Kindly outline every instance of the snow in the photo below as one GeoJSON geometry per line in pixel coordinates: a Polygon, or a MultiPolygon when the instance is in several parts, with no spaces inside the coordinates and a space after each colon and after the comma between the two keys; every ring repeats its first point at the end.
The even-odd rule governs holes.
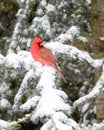
{"type": "Polygon", "coordinates": [[[28,101],[20,106],[20,110],[25,112],[31,110],[31,108],[35,108],[40,98],[39,96],[35,96],[31,98],[32,99],[26,100],[28,101]]]}
{"type": "MultiPolygon", "coordinates": [[[[53,68],[48,66],[44,66],[34,60],[29,52],[25,51],[21,51],[21,44],[26,42],[26,50],[30,46],[31,40],[32,35],[39,35],[45,38],[50,37],[49,38],[54,38],[59,35],[56,39],[57,41],[46,44],[45,46],[51,49],[53,53],[57,56],[59,54],[63,54],[62,58],[66,57],[67,61],[65,60],[66,64],[71,59],[69,58],[78,59],[80,62],[85,61],[95,68],[102,68],[102,72],[97,83],[95,85],[91,92],[87,95],[82,97],[74,102],[74,107],[80,106],[86,103],[82,109],[82,113],[86,112],[90,105],[89,101],[97,96],[100,92],[104,92],[104,59],[96,59],[92,58],[88,52],[82,51],[73,46],[65,45],[61,44],[67,42],[72,42],[76,39],[80,40],[84,43],[88,42],[86,38],[81,35],[80,28],[77,26],[73,26],[67,29],[67,26],[63,26],[63,31],[61,28],[61,23],[58,24],[56,19],[54,23],[50,23],[48,14],[53,11],[53,19],[57,13],[57,9],[59,10],[63,8],[62,13],[60,11],[60,16],[63,15],[63,19],[67,19],[67,12],[64,8],[63,9],[64,5],[70,4],[67,6],[75,8],[77,14],[71,14],[70,16],[77,19],[73,19],[77,22],[77,20],[82,16],[78,14],[81,9],[76,7],[76,0],[69,1],[59,1],[59,6],[58,3],[54,6],[54,4],[48,4],[54,2],[45,0],[38,1],[30,0],[16,0],[20,5],[18,11],[16,15],[17,19],[16,25],[15,25],[9,48],[8,55],[5,57],[0,54],[0,70],[3,74],[2,79],[4,79],[0,87],[0,109],[8,111],[10,108],[12,112],[17,112],[23,113],[29,112],[29,116],[24,117],[30,120],[31,119],[34,123],[43,122],[43,126],[39,130],[80,130],[79,126],[71,117],[72,108],[70,105],[68,97],[65,92],[61,90],[60,81],[60,77],[53,68]],[[27,19],[32,15],[30,14],[32,11],[35,6],[35,15],[32,23],[27,19]],[[13,84],[13,91],[11,85],[16,79],[20,79],[17,81],[21,82],[20,86],[13,84]],[[8,96],[14,98],[12,101],[7,100],[8,96]],[[26,26],[24,21],[28,21],[28,26],[26,26]],[[15,87],[17,91],[13,94],[15,87]],[[55,32],[62,32],[61,34],[55,32]],[[30,38],[25,38],[25,36],[28,37],[30,38]],[[22,74],[22,78],[20,77],[22,74]],[[25,97],[25,102],[24,100],[25,97]]],[[[100,124],[95,124],[91,126],[86,127],[85,125],[82,126],[82,130],[90,130],[88,129],[98,130],[104,126],[104,121],[100,124]]],[[[11,123],[4,121],[0,119],[0,130],[5,130],[11,123]]],[[[84,5],[91,5],[91,0],[86,0],[84,5]]],[[[76,74],[80,72],[78,69],[74,69],[76,74]]],[[[70,25],[71,24],[75,25],[72,19],[72,22],[68,21],[70,25]]],[[[100,40],[104,41],[104,37],[100,37],[100,40]]],[[[88,26],[89,24],[85,19],[85,21],[88,26]]],[[[24,116],[19,124],[23,123],[22,120],[24,116]]],[[[18,125],[18,121],[12,123],[17,123],[18,125]]]]}
{"type": "Polygon", "coordinates": [[[47,12],[52,11],[54,12],[55,10],[55,6],[51,5],[53,4],[49,4],[46,6],[47,12]]]}
{"type": "Polygon", "coordinates": [[[30,53],[31,52],[23,51],[19,51],[19,53],[18,54],[12,53],[8,54],[5,59],[6,60],[6,64],[10,67],[13,67],[15,69],[21,68],[21,65],[23,65],[26,70],[32,69],[31,68],[31,67],[34,62],[34,61],[30,53]]]}
{"type": "Polygon", "coordinates": [[[88,5],[91,4],[91,0],[86,0],[86,1],[88,5]]]}
{"type": "MultiPolygon", "coordinates": [[[[47,97],[51,100],[52,100],[51,97],[55,97],[54,92],[56,95],[56,104],[54,104],[54,102],[50,105],[50,102],[46,104],[44,105],[47,105],[42,107],[43,111],[46,106],[47,109],[47,106],[52,106],[48,108],[47,113],[48,114],[53,109],[55,109],[53,106],[56,106],[56,110],[60,108],[60,106],[63,107],[63,105],[61,106],[60,104],[59,108],[58,108],[57,103],[62,100],[58,97],[57,96],[55,88],[54,80],[55,78],[55,71],[50,67],[41,67],[43,66],[39,63],[34,61],[30,53],[30,52],[25,51],[21,51],[17,54],[12,53],[10,54],[9,54],[5,57],[4,58],[1,54],[0,57],[0,64],[4,64],[5,63],[8,67],[16,69],[21,68],[22,64],[26,70],[28,70],[31,69],[31,70],[28,72],[23,81],[21,86],[25,86],[26,88],[26,82],[28,79],[28,78],[32,76],[34,72],[32,69],[31,68],[34,66],[34,68],[37,68],[35,72],[36,75],[40,75],[38,74],[42,73],[39,82],[38,86],[37,84],[37,89],[43,90],[41,93],[42,96],[41,101],[42,103],[45,99],[48,102],[47,99],[48,101],[47,97]],[[49,94],[47,94],[51,91],[53,93],[49,94]],[[43,88],[41,87],[44,87],[45,86],[44,90],[43,88]],[[45,96],[43,96],[44,94],[45,92],[45,96]],[[49,80],[46,80],[47,79],[49,80]]],[[[103,62],[103,59],[98,59],[94,60],[88,53],[84,51],[80,51],[80,50],[74,47],[66,45],[61,44],[63,43],[57,42],[52,42],[48,44],[46,44],[46,47],[50,48],[53,52],[55,54],[56,52],[66,54],[70,56],[70,57],[77,58],[80,60],[85,60],[92,66],[96,68],[101,66],[103,62]]],[[[93,90],[90,94],[91,98],[95,93],[95,96],[98,92],[99,94],[99,89],[102,88],[103,74],[103,72],[101,78],[97,83],[96,86],[93,90]]],[[[81,101],[79,102],[82,102],[82,100],[80,99],[81,101]]],[[[66,107],[67,109],[67,106],[66,107]]]]}
{"type": "Polygon", "coordinates": [[[97,123],[99,124],[95,123],[92,125],[94,126],[88,125],[86,128],[85,124],[82,124],[81,126],[81,130],[103,130],[104,128],[104,121],[101,122],[103,123],[97,123]]]}
{"type": "Polygon", "coordinates": [[[16,69],[16,68],[20,68],[20,60],[18,56],[19,55],[13,54],[15,53],[11,53],[7,55],[5,59],[6,59],[6,63],[11,69],[12,67],[16,69]]]}
{"type": "Polygon", "coordinates": [[[27,93],[28,96],[29,85],[28,84],[28,80],[29,80],[33,77],[35,76],[34,70],[32,69],[30,69],[25,76],[18,91],[16,95],[15,95],[13,108],[15,112],[16,111],[17,111],[20,104],[21,104],[21,100],[25,93],[27,93]]]}
{"type": "Polygon", "coordinates": [[[67,31],[65,34],[60,34],[57,38],[57,40],[61,42],[62,43],[66,42],[67,41],[73,41],[74,37],[79,36],[80,32],[78,27],[77,26],[73,26],[68,30],[67,31]]]}
{"type": "Polygon", "coordinates": [[[78,39],[84,43],[87,43],[88,41],[86,37],[79,36],[77,39],[78,39]]]}
{"type": "Polygon", "coordinates": [[[54,83],[55,76],[55,72],[53,68],[51,67],[49,67],[45,66],[44,68],[43,66],[43,70],[41,76],[41,77],[38,84],[37,83],[37,87],[38,93],[40,90],[40,100],[37,106],[35,113],[32,117],[32,121],[34,121],[36,123],[38,119],[40,119],[42,120],[42,117],[44,121],[44,117],[49,117],[56,111],[62,111],[62,110],[66,112],[67,114],[70,113],[70,108],[68,104],[66,103],[64,103],[64,101],[62,97],[66,98],[67,100],[67,97],[65,93],[61,91],[56,89],[55,82],[54,83]]]}
{"type": "Polygon", "coordinates": [[[36,17],[33,19],[33,23],[30,27],[30,30],[33,30],[35,34],[37,34],[37,30],[38,28],[41,32],[41,29],[43,29],[47,35],[51,35],[51,30],[50,32],[51,28],[47,15],[44,15],[44,16],[40,18],[41,17],[36,17]]]}
{"type": "Polygon", "coordinates": [[[19,2],[23,3],[27,0],[16,0],[19,2]]]}
{"type": "Polygon", "coordinates": [[[64,45],[60,42],[51,42],[48,44],[46,44],[46,47],[50,48],[50,50],[51,48],[54,53],[56,52],[59,53],[66,54],[75,59],[78,59],[82,61],[84,60],[88,62],[92,67],[98,68],[102,66],[104,59],[98,59],[94,60],[89,54],[88,52],[84,51],[82,51],[78,49],[75,47],[67,45],[64,45]]]}
{"type": "MultiPolygon", "coordinates": [[[[36,108],[36,111],[32,118],[32,120],[37,121],[35,120],[40,119],[45,116],[50,117],[54,112],[63,110],[66,114],[70,115],[70,107],[65,100],[67,101],[67,97],[65,93],[63,91],[59,90],[57,90],[55,83],[55,79],[56,71],[51,67],[44,66],[44,67],[39,63],[34,61],[30,53],[30,52],[25,51],[21,51],[17,54],[12,53],[7,55],[6,57],[0,56],[1,61],[2,65],[4,60],[4,62],[8,67],[16,69],[21,68],[23,65],[25,70],[28,70],[27,74],[26,74],[18,91],[16,95],[14,100],[14,104],[13,108],[15,109],[19,107],[18,106],[24,111],[26,110],[27,111],[32,108],[36,108]],[[31,98],[32,97],[28,97],[28,99],[25,104],[21,104],[21,99],[24,94],[28,92],[25,91],[28,90],[28,82],[31,78],[35,78],[39,77],[40,74],[41,76],[38,81],[38,84],[35,86],[33,87],[36,87],[36,91],[38,91],[39,95],[40,96],[36,95],[38,96],[31,98]],[[38,102],[37,108],[36,106],[37,102],[38,102]],[[33,103],[34,101],[34,105],[33,103]]],[[[101,67],[101,66],[103,63],[103,59],[93,59],[88,53],[84,51],[80,51],[80,50],[74,47],[68,45],[64,45],[60,42],[51,42],[45,45],[45,46],[49,48],[53,51],[54,54],[59,53],[67,54],[69,56],[75,59],[77,58],[82,61],[82,60],[86,60],[90,65],[96,68],[101,67]]],[[[104,74],[102,72],[102,75],[92,91],[87,95],[86,96],[81,98],[74,103],[75,107],[76,105],[84,102],[88,99],[90,99],[94,96],[92,95],[97,95],[102,87],[104,74]]]]}
{"type": "Polygon", "coordinates": [[[70,118],[68,119],[66,115],[61,112],[56,113],[58,114],[54,114],[52,118],[53,122],[55,122],[55,125],[57,129],[61,130],[65,129],[63,130],[73,130],[74,126],[76,130],[80,130],[80,129],[77,123],[71,119],[70,118]]]}
{"type": "Polygon", "coordinates": [[[7,127],[11,124],[8,122],[0,119],[0,130],[6,130],[4,129],[9,128],[7,127]]]}
{"type": "Polygon", "coordinates": [[[82,113],[86,112],[88,109],[90,105],[90,103],[86,103],[83,107],[82,109],[82,113]]]}
{"type": "Polygon", "coordinates": [[[5,62],[5,58],[1,53],[0,55],[0,65],[1,65],[5,62]]]}
{"type": "Polygon", "coordinates": [[[73,41],[73,37],[70,35],[64,34],[60,34],[60,35],[57,39],[57,40],[62,42],[63,43],[69,40],[72,41],[73,41]]]}
{"type": "MultiPolygon", "coordinates": [[[[63,91],[58,89],[57,83],[59,82],[59,78],[57,73],[56,72],[53,68],[48,66],[44,66],[34,60],[31,55],[30,52],[24,51],[20,51],[16,54],[12,53],[9,54],[5,57],[1,55],[0,56],[0,65],[5,65],[10,68],[14,68],[12,69],[17,70],[23,68],[26,73],[18,90],[16,94],[14,99],[14,103],[12,107],[14,112],[18,112],[19,109],[22,112],[29,112],[30,110],[34,110],[33,114],[32,115],[31,120],[36,124],[40,121],[44,124],[41,128],[41,130],[51,129],[53,130],[58,129],[63,130],[73,130],[73,128],[76,130],[81,130],[76,122],[69,118],[71,114],[71,107],[69,103],[68,102],[68,96],[63,91]],[[22,103],[22,99],[25,95],[26,99],[26,103],[22,103]],[[31,87],[32,81],[34,84],[31,89],[31,87]],[[31,93],[32,90],[32,95],[31,93]]],[[[70,57],[74,59],[78,59],[81,61],[85,61],[89,63],[92,67],[98,68],[102,66],[103,64],[102,73],[98,81],[92,91],[87,95],[82,97],[73,103],[74,107],[80,106],[91,99],[97,96],[100,92],[100,91],[104,91],[103,89],[104,81],[103,76],[104,78],[104,67],[103,63],[104,59],[94,59],[87,53],[89,52],[82,51],[72,46],[61,44],[64,40],[64,38],[60,36],[60,42],[51,42],[47,44],[45,44],[46,47],[51,49],[54,54],[56,55],[60,53],[65,54],[67,55],[69,59],[66,60],[70,59],[70,57]]],[[[80,35],[77,31],[76,27],[73,27],[71,31],[71,29],[67,32],[67,36],[73,39],[75,33],[76,36],[80,35]]],[[[7,108],[7,105],[10,109],[11,108],[11,104],[6,99],[2,99],[0,102],[1,103],[1,107],[7,108]]],[[[83,106],[82,112],[84,112],[88,109],[89,105],[90,104],[87,104],[83,106]]],[[[16,75],[12,74],[14,78],[15,77],[17,76],[18,71],[14,74],[16,75]]],[[[78,70],[76,70],[76,73],[78,73],[78,70]]],[[[2,93],[3,89],[1,92],[2,93]]]]}
{"type": "Polygon", "coordinates": [[[94,98],[98,96],[100,92],[104,92],[103,85],[104,87],[104,65],[103,65],[101,77],[100,75],[99,79],[96,84],[92,90],[89,94],[82,97],[75,101],[73,105],[75,106],[79,106],[85,103],[86,102],[87,102],[94,98]]]}
{"type": "Polygon", "coordinates": [[[102,41],[104,41],[104,35],[103,37],[100,37],[98,38],[102,41]]]}
{"type": "Polygon", "coordinates": [[[51,119],[46,123],[45,123],[41,129],[42,130],[50,129],[53,130],[57,129],[62,130],[71,130],[75,129],[76,130],[80,130],[80,129],[77,123],[71,119],[69,118],[67,118],[67,117],[64,113],[60,112],[55,113],[57,112],[55,112],[51,117],[51,119]]]}
{"type": "Polygon", "coordinates": [[[48,115],[53,113],[53,111],[60,111],[64,109],[65,110],[70,110],[69,107],[69,105],[67,104],[65,105],[62,98],[57,94],[57,91],[59,90],[51,89],[46,90],[48,89],[44,90],[44,88],[41,93],[42,97],[40,101],[38,107],[40,108],[37,108],[40,115],[41,112],[43,116],[44,114],[48,115]]]}
{"type": "Polygon", "coordinates": [[[71,26],[70,28],[66,33],[73,36],[73,37],[78,36],[79,36],[80,32],[79,28],[76,26],[71,26]]]}
{"type": "Polygon", "coordinates": [[[25,51],[21,51],[16,55],[20,57],[19,58],[24,66],[25,69],[28,70],[32,68],[32,64],[34,63],[34,60],[31,55],[30,52],[25,51]]]}
{"type": "Polygon", "coordinates": [[[37,12],[37,14],[41,16],[43,14],[43,10],[42,9],[38,9],[37,12]]]}
{"type": "Polygon", "coordinates": [[[2,98],[0,102],[0,109],[10,109],[11,107],[11,105],[7,99],[2,98]]]}
{"type": "Polygon", "coordinates": [[[41,2],[41,6],[44,7],[45,7],[47,3],[46,0],[42,0],[41,2]]]}

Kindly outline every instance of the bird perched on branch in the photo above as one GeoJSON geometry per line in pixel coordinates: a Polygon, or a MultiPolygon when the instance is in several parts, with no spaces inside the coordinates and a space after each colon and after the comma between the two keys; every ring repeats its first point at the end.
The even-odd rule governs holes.
{"type": "Polygon", "coordinates": [[[44,47],[44,45],[42,39],[38,37],[35,37],[33,41],[32,42],[30,49],[31,54],[32,54],[33,59],[41,63],[41,64],[53,67],[59,74],[62,78],[65,83],[67,83],[67,82],[64,76],[56,64],[56,60],[54,56],[51,51],[52,50],[47,49],[49,48],[44,47]]]}

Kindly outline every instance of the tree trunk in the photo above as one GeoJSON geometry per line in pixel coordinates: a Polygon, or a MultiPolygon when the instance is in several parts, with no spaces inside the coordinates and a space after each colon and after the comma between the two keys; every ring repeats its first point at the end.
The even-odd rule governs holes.
{"type": "Polygon", "coordinates": [[[92,0],[92,22],[93,34],[92,32],[93,36],[99,37],[100,36],[104,36],[104,0],[92,0]]]}
{"type": "MultiPolygon", "coordinates": [[[[104,0],[92,0],[92,33],[93,37],[98,38],[102,36],[104,36],[104,0]]],[[[97,115],[96,113],[97,118],[97,122],[102,122],[100,121],[104,120],[104,94],[100,94],[96,99],[96,111],[97,115]]],[[[95,83],[98,78],[98,72],[95,72],[95,83]]]]}

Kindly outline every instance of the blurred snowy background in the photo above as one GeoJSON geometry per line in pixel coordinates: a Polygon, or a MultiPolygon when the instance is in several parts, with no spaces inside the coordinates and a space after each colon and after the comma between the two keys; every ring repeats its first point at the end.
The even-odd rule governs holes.
{"type": "MultiPolygon", "coordinates": [[[[104,40],[103,33],[96,36],[96,31],[98,34],[98,27],[96,23],[92,18],[91,12],[93,8],[93,4],[97,3],[97,0],[95,3],[90,0],[1,0],[0,3],[0,130],[104,130],[104,121],[103,123],[104,115],[103,113],[104,107],[103,103],[104,101],[103,93],[104,95],[104,40]],[[34,36],[38,36],[42,38],[47,48],[51,49],[57,60],[57,64],[61,69],[65,76],[68,82],[66,85],[60,77],[52,67],[42,66],[39,62],[34,61],[29,51],[30,46],[34,36]]],[[[93,14],[94,18],[98,18],[97,14],[95,15],[94,9],[93,14]]],[[[102,1],[101,5],[104,4],[102,1]]]]}

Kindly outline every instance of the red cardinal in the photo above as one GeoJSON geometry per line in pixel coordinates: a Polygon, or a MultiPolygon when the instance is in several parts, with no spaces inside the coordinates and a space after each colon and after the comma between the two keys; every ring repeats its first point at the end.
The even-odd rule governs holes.
{"type": "Polygon", "coordinates": [[[56,64],[56,60],[54,56],[50,50],[48,48],[44,47],[44,45],[42,39],[38,37],[35,37],[31,45],[30,50],[31,53],[33,58],[34,59],[44,65],[51,66],[58,72],[66,84],[67,82],[61,71],[59,69],[56,64]]]}

